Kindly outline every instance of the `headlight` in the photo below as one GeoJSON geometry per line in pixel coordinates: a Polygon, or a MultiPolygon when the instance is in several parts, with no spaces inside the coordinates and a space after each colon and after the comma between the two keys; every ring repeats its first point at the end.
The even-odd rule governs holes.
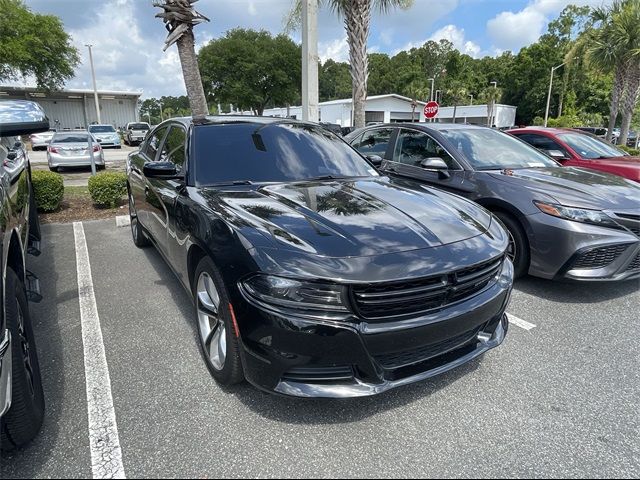
{"type": "Polygon", "coordinates": [[[601,211],[569,207],[537,201],[533,203],[544,213],[557,217],[580,222],[593,224],[608,227],[619,228],[619,225],[610,217],[601,211]]]}
{"type": "Polygon", "coordinates": [[[348,311],[344,300],[346,296],[346,288],[342,286],[312,282],[301,281],[268,275],[257,275],[242,283],[246,291],[251,297],[261,302],[276,306],[304,310],[319,310],[339,312],[344,312],[348,311]]]}

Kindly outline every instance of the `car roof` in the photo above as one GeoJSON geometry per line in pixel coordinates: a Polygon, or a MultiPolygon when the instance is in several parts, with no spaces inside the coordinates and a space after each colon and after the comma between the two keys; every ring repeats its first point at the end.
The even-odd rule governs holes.
{"type": "Polygon", "coordinates": [[[306,124],[311,125],[319,125],[312,122],[306,122],[294,119],[278,117],[252,116],[245,115],[217,115],[213,116],[207,116],[203,118],[183,117],[174,118],[167,120],[163,123],[171,121],[182,123],[187,126],[192,125],[220,125],[236,123],[244,123],[265,125],[267,124],[285,122],[298,124],[302,125],[306,124]]]}
{"type": "Polygon", "coordinates": [[[549,133],[555,135],[570,132],[585,134],[589,133],[581,130],[569,128],[542,127],[537,127],[533,126],[531,127],[517,128],[508,130],[508,133],[549,133]]]}

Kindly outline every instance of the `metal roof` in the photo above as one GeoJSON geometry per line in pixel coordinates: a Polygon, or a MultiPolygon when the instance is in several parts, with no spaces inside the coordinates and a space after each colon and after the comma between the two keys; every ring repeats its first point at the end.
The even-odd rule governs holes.
{"type": "MultiPolygon", "coordinates": [[[[34,98],[43,97],[54,97],[64,95],[93,95],[94,91],[91,89],[64,89],[57,91],[47,92],[36,87],[26,87],[18,86],[0,85],[0,98],[2,97],[2,93],[18,93],[39,94],[34,98]]],[[[98,94],[103,96],[128,97],[139,97],[144,93],[141,91],[122,91],[102,90],[98,90],[98,94]]]]}

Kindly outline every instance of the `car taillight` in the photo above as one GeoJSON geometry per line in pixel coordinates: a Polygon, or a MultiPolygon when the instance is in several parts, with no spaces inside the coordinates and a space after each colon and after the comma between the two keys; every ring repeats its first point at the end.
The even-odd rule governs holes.
{"type": "Polygon", "coordinates": [[[50,146],[48,148],[48,152],[51,153],[59,153],[59,152],[58,148],[50,146]]]}
{"type": "Polygon", "coordinates": [[[93,149],[94,152],[99,152],[101,149],[102,148],[98,145],[95,145],[93,149]]]}

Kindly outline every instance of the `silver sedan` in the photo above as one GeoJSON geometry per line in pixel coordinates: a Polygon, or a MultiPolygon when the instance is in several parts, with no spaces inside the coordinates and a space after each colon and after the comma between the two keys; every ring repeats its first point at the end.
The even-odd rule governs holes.
{"type": "Polygon", "coordinates": [[[45,150],[48,146],[51,140],[56,132],[55,130],[50,130],[42,133],[32,134],[30,137],[31,142],[33,151],[40,150],[45,150]]]}
{"type": "MultiPolygon", "coordinates": [[[[89,149],[89,134],[85,131],[79,131],[77,132],[60,132],[55,134],[50,143],[47,149],[47,158],[50,170],[55,172],[61,167],[70,167],[91,166],[91,153],[89,149]]],[[[98,169],[105,169],[104,153],[102,148],[93,135],[91,135],[91,139],[93,147],[93,154],[95,163],[98,169]]]]}

